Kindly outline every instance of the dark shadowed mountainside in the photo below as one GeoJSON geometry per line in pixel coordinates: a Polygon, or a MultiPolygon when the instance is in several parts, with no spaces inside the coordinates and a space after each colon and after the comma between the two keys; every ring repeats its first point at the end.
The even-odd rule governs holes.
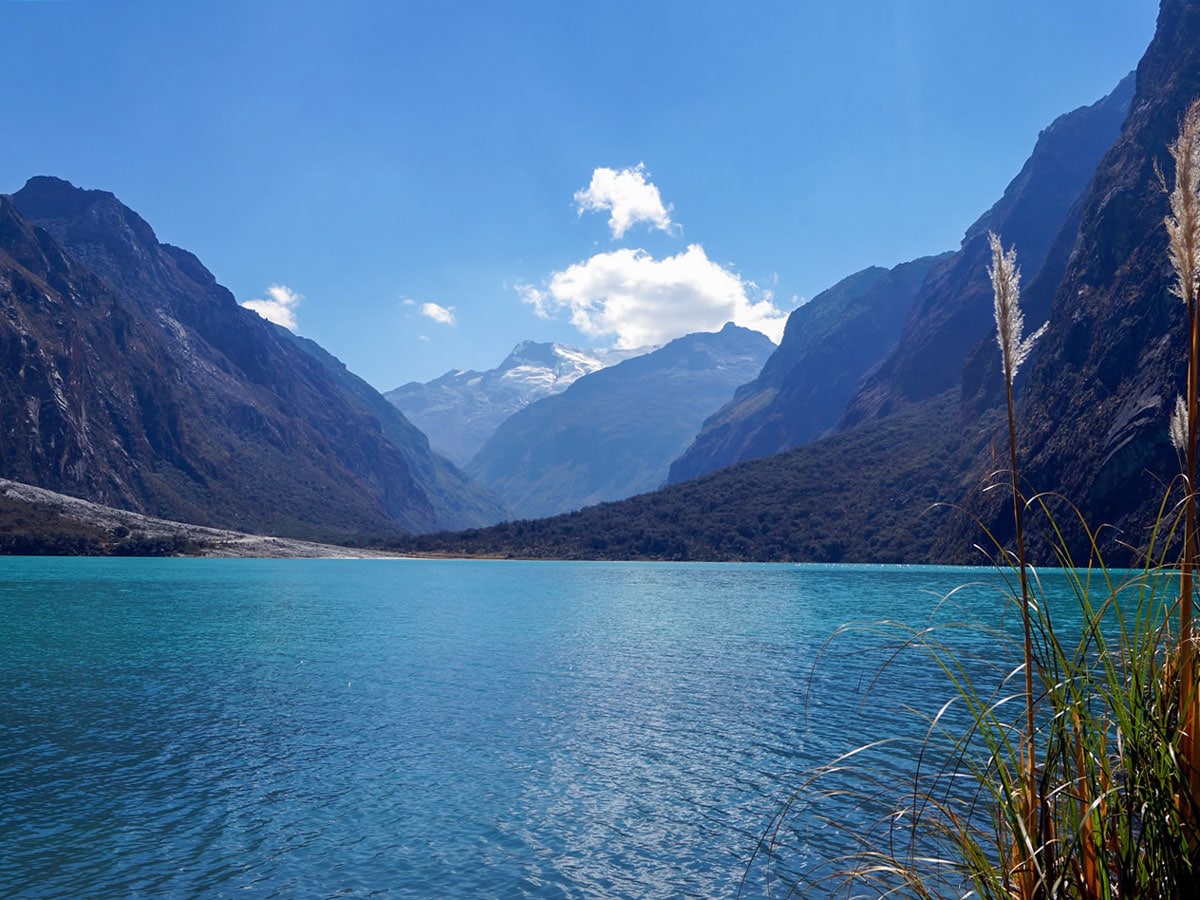
{"type": "MultiPolygon", "coordinates": [[[[843,432],[782,454],[729,467],[694,480],[635,497],[541,520],[507,522],[487,529],[412,537],[392,547],[401,552],[522,558],[613,559],[917,563],[947,561],[931,552],[936,530],[949,520],[961,529],[962,520],[937,504],[946,500],[945,485],[960,485],[968,474],[964,443],[976,450],[986,445],[995,415],[964,431],[956,421],[957,396],[949,392],[883,420],[843,432]]],[[[956,562],[981,562],[985,557],[969,548],[956,562]]]]}
{"type": "MultiPolygon", "coordinates": [[[[1029,365],[1019,409],[1026,477],[1031,490],[1054,490],[1078,505],[1091,526],[1112,525],[1102,533],[1103,546],[1112,549],[1122,540],[1143,547],[1168,483],[1181,469],[1168,437],[1168,421],[1176,394],[1182,392],[1186,370],[1185,308],[1170,292],[1172,277],[1163,220],[1169,208],[1156,166],[1170,184],[1175,174],[1167,148],[1176,136],[1184,109],[1200,95],[1200,2],[1162,0],[1156,35],[1137,69],[1137,91],[1123,133],[1103,159],[1082,209],[1078,241],[1053,298],[1049,328],[1029,365]]],[[[1011,530],[1000,511],[974,496],[971,506],[1005,535],[1011,530]]],[[[1087,557],[1087,544],[1073,528],[1074,553],[1087,557]]],[[[1071,516],[1063,514],[1063,526],[1072,527],[1071,516]]]]}
{"type": "Polygon", "coordinates": [[[566,391],[531,404],[505,420],[468,466],[468,473],[501,496],[515,516],[528,518],[553,514],[650,490],[664,483],[670,463],[687,446],[706,417],[728,400],[736,387],[754,378],[775,347],[763,334],[729,324],[719,333],[700,333],[684,336],[653,352],[589,374],[574,382],[566,391]]]}
{"type": "MultiPolygon", "coordinates": [[[[1040,269],[1054,242],[1092,178],[1099,161],[1117,137],[1128,110],[1133,90],[1133,76],[1128,76],[1111,94],[1094,104],[1060,116],[1040,134],[1031,155],[998,202],[970,226],[956,255],[934,273],[921,291],[897,343],[878,368],[864,380],[849,403],[842,420],[842,428],[887,415],[909,403],[928,398],[960,384],[963,363],[978,344],[988,338],[993,327],[991,286],[986,271],[990,259],[986,235],[989,229],[1001,235],[1006,247],[1015,245],[1025,277],[1030,280],[1040,269]]],[[[1047,309],[1025,304],[1031,323],[1047,309]]]]}
{"type": "Polygon", "coordinates": [[[330,375],[329,366],[236,302],[191,253],[158,242],[150,226],[107,192],[81,190],[59,179],[41,177],[0,203],[0,424],[6,437],[0,448],[0,474],[57,491],[145,513],[197,523],[323,539],[481,524],[501,517],[499,504],[474,488],[460,493],[451,472],[432,459],[421,434],[398,420],[386,420],[330,375]],[[387,436],[407,430],[413,441],[402,448],[387,436]],[[427,481],[428,471],[446,472],[445,481],[427,481]]]}
{"type": "Polygon", "coordinates": [[[836,426],[851,395],[865,373],[878,363],[894,344],[928,272],[944,257],[927,257],[886,270],[875,266],[848,277],[791,313],[781,342],[755,380],[738,388],[732,400],[707,420],[691,446],[671,466],[667,482],[675,484],[741,461],[760,458],[801,446],[836,426]]]}

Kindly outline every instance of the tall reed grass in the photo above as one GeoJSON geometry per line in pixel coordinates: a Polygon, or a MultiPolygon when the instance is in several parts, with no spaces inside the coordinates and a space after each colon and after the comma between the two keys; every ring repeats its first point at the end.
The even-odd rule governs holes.
{"type": "Polygon", "coordinates": [[[759,848],[768,865],[785,830],[805,818],[842,832],[851,852],[809,868],[780,892],[808,896],[1107,900],[1111,898],[1183,898],[1200,896],[1200,705],[1193,612],[1200,550],[1197,532],[1196,479],[1200,387],[1200,100],[1187,109],[1170,152],[1174,170],[1165,221],[1176,294],[1187,306],[1187,394],[1178,399],[1166,433],[1181,455],[1181,475],[1161,502],[1156,524],[1141,550],[1141,567],[1117,572],[1106,567],[1096,533],[1062,497],[1023,492],[1012,380],[1039,333],[1024,339],[1015,252],[991,234],[993,292],[1008,412],[1009,468],[994,483],[1011,494],[1015,541],[1005,547],[983,530],[994,564],[1005,577],[1007,599],[1021,613],[1020,637],[1000,627],[986,630],[992,658],[975,658],[941,629],[877,623],[866,629],[890,644],[893,653],[918,652],[947,678],[949,702],[922,719],[924,737],[914,746],[890,745],[888,752],[912,754],[917,773],[899,777],[878,762],[879,745],[867,745],[812,771],[783,806],[759,848]],[[1024,551],[1025,515],[1043,517],[1070,587],[1071,603],[1055,605],[1024,551]],[[1091,541],[1088,560],[1072,560],[1057,523],[1076,518],[1091,541]]]}

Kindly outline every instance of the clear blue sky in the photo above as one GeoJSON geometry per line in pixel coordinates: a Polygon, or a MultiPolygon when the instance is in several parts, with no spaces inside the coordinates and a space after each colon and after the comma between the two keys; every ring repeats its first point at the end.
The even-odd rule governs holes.
{"type": "Polygon", "coordinates": [[[191,249],[240,300],[302,298],[291,307],[298,332],[318,341],[381,390],[455,368],[491,368],[521,339],[556,340],[587,346],[657,342],[736,309],[739,320],[776,328],[785,312],[855,270],[955,248],[965,228],[1001,194],[1050,120],[1106,94],[1136,63],[1153,34],[1158,4],[1152,0],[892,0],[756,2],[276,2],[272,0],[13,2],[0,2],[6,81],[0,192],[15,192],[31,174],[54,174],[81,186],[110,190],[149,221],[161,240],[191,249]]]}

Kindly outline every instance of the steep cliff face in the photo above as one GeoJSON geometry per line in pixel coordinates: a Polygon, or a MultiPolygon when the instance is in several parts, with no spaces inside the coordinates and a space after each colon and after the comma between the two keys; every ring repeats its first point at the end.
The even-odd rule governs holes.
{"type": "MultiPolygon", "coordinates": [[[[1192,0],[1163,0],[1156,35],[1138,67],[1136,92],[1124,131],[1100,164],[1082,209],[1078,240],[1049,312],[1050,328],[1030,365],[1019,411],[1023,434],[1024,474],[1032,488],[1057,491],[1078,505],[1092,526],[1117,525],[1120,540],[1142,545],[1167,483],[1180,469],[1167,437],[1167,421],[1176,393],[1181,391],[1186,370],[1185,309],[1168,291],[1172,279],[1163,224],[1168,204],[1156,168],[1171,182],[1175,178],[1167,147],[1176,136],[1182,112],[1200,93],[1200,4],[1192,0]]],[[[976,500],[976,507],[1005,533],[1004,515],[976,500]]],[[[1103,537],[1110,546],[1118,541],[1118,533],[1107,529],[1103,537]]],[[[1075,551],[1087,553],[1082,537],[1075,534],[1075,551]]]]}
{"type": "Polygon", "coordinates": [[[860,379],[893,347],[916,296],[931,269],[945,257],[927,257],[886,270],[876,267],[851,275],[791,313],[781,343],[755,380],[739,388],[731,401],[709,418],[687,451],[671,465],[668,483],[685,481],[738,462],[765,457],[803,445],[835,426],[860,379]]]}
{"type": "MultiPolygon", "coordinates": [[[[1133,91],[1132,75],[1101,101],[1061,116],[1041,133],[1032,154],[999,201],[968,230],[956,255],[930,278],[917,298],[897,344],[880,366],[863,381],[848,405],[841,422],[842,428],[891,414],[904,406],[936,395],[961,383],[963,362],[992,329],[991,287],[986,272],[989,260],[986,234],[991,229],[1002,236],[1006,246],[1016,246],[1026,279],[1032,279],[1042,267],[1054,242],[1095,172],[1097,164],[1119,134],[1133,91]]],[[[1030,307],[1029,317],[1046,310],[1030,307]]]]}
{"type": "Polygon", "coordinates": [[[106,192],[80,190],[59,179],[37,178],[3,203],[0,249],[5,253],[0,302],[6,312],[0,331],[5,365],[0,375],[7,419],[3,474],[10,477],[117,506],[199,523],[330,539],[360,532],[416,531],[479,524],[499,518],[499,504],[466,500],[467,515],[423,478],[415,461],[431,457],[422,437],[406,423],[414,442],[402,449],[384,434],[385,423],[332,379],[327,366],[273,326],[238,305],[191,253],[158,243],[150,226],[106,192]]]}
{"type": "Polygon", "coordinates": [[[607,500],[615,500],[658,488],[664,482],[670,462],[686,447],[706,417],[730,397],[735,388],[756,376],[775,346],[762,334],[729,324],[719,334],[701,333],[684,336],[653,352],[582,377],[563,392],[531,404],[504,422],[467,467],[468,473],[501,496],[515,515],[524,519],[550,515],[607,500]]]}

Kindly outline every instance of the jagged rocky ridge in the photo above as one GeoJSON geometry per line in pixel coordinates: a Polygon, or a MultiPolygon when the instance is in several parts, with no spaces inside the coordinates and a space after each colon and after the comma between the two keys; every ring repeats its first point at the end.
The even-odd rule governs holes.
{"type": "MultiPolygon", "coordinates": [[[[1027,282],[1039,273],[1058,235],[1065,230],[1073,237],[1078,207],[1101,158],[1119,134],[1133,94],[1133,76],[1129,75],[1103,100],[1061,116],[1040,134],[1031,155],[999,200],[968,229],[957,253],[932,273],[923,287],[895,347],[857,389],[842,417],[841,427],[885,416],[908,404],[930,398],[961,384],[963,362],[981,342],[989,338],[993,326],[992,290],[986,271],[990,259],[986,235],[991,230],[1002,236],[1006,246],[1015,246],[1027,282]]],[[[1030,321],[1044,321],[1049,297],[1025,291],[1024,306],[1030,321]]],[[[1065,248],[1068,252],[1075,242],[1069,239],[1065,248]]]]}
{"type": "Polygon", "coordinates": [[[876,268],[851,276],[793,312],[780,346],[754,382],[739,389],[733,400],[708,421],[693,445],[671,468],[672,484],[744,460],[764,457],[809,442],[822,434],[893,413],[904,406],[933,397],[962,383],[964,363],[976,413],[997,400],[987,340],[992,324],[986,233],[994,229],[1019,248],[1032,293],[1027,288],[1026,309],[1045,318],[1050,298],[1071,249],[1086,186],[1100,158],[1116,137],[1133,95],[1133,74],[1101,101],[1059,117],[1040,134],[1031,155],[1002,197],[969,228],[957,252],[902,264],[889,272],[876,268]],[[1069,239],[1055,245],[1056,234],[1069,234],[1069,239]]]}
{"type": "Polygon", "coordinates": [[[879,362],[895,342],[928,272],[945,257],[926,257],[888,269],[873,267],[851,275],[791,313],[781,342],[755,380],[738,388],[733,398],[705,422],[692,444],[670,467],[668,483],[678,483],[741,461],[765,457],[802,445],[835,428],[849,399],[864,374],[879,362]]]}
{"type": "Polygon", "coordinates": [[[718,333],[696,333],[677,339],[659,349],[579,378],[564,392],[547,397],[520,410],[502,424],[466,468],[469,474],[500,495],[516,517],[536,518],[654,489],[664,483],[670,462],[685,448],[706,417],[725,402],[737,387],[757,374],[775,346],[763,334],[728,324],[718,333]]]}
{"type": "Polygon", "coordinates": [[[90,500],[193,523],[321,539],[478,525],[503,518],[502,505],[430,452],[423,435],[359,380],[238,304],[191,253],[159,242],[148,224],[107,192],[81,190],[58,178],[37,177],[11,197],[0,196],[0,377],[0,475],[90,500]]]}
{"type": "Polygon", "coordinates": [[[411,382],[387,392],[383,395],[427,435],[433,447],[459,466],[466,465],[505,419],[526,406],[544,397],[563,392],[580,377],[654,349],[650,347],[637,350],[586,350],[560,344],[523,341],[495,368],[484,372],[469,370],[452,370],[427,383],[411,382]]]}

